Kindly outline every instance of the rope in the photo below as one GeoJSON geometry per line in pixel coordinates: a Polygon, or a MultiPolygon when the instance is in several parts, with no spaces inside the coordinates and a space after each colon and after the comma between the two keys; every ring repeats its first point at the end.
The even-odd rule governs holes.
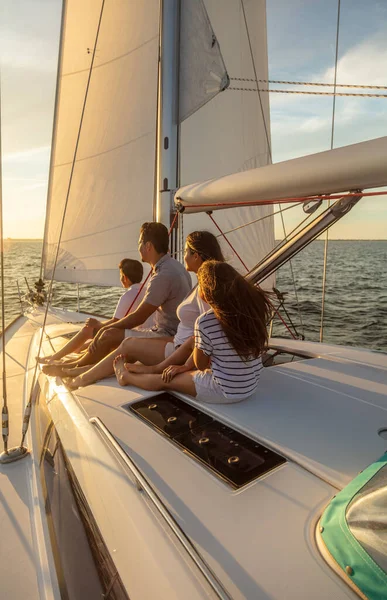
{"type": "MultiPolygon", "coordinates": [[[[275,215],[280,213],[282,211],[277,211],[272,213],[271,213],[243,224],[234,228],[216,235],[215,237],[219,238],[223,236],[248,226],[257,222],[259,222],[269,218],[275,215]]],[[[281,210],[284,212],[288,210],[293,209],[298,207],[300,203],[298,204],[294,204],[281,210]]],[[[185,249],[183,248],[179,250],[175,253],[179,256],[181,256],[185,249]]],[[[182,230],[182,246],[184,242],[184,233],[182,230]]],[[[298,227],[301,226],[304,221],[302,221],[298,227]]],[[[180,216],[183,216],[183,213],[179,213],[180,216]]]]}
{"type": "Polygon", "coordinates": [[[242,81],[247,82],[276,84],[293,85],[298,85],[328,87],[338,87],[360,89],[374,89],[387,90],[387,86],[371,85],[340,84],[325,83],[319,82],[305,82],[293,81],[271,80],[259,79],[257,80],[249,78],[242,78],[230,77],[230,81],[242,81]]]}
{"type": "MultiPolygon", "coordinates": [[[[49,308],[52,297],[53,284],[63,232],[70,192],[75,165],[80,138],[85,110],[89,89],[98,40],[102,18],[104,8],[105,0],[102,0],[102,4],[98,23],[95,41],[92,56],[87,83],[82,110],[73,158],[67,192],[63,212],[57,247],[47,299],[46,307],[42,327],[42,333],[40,337],[38,352],[38,356],[40,355],[44,332],[49,308]]],[[[36,361],[32,382],[29,401],[26,407],[23,423],[22,438],[21,445],[22,447],[28,426],[28,422],[25,424],[26,414],[31,410],[32,399],[36,378],[38,364],[36,361]]]]}
{"type": "MultiPolygon", "coordinates": [[[[327,269],[328,251],[329,233],[329,229],[327,229],[325,238],[324,251],[323,276],[322,289],[321,321],[320,322],[320,343],[323,343],[323,331],[324,317],[325,301],[326,283],[327,269]]],[[[336,92],[338,57],[339,36],[340,18],[340,0],[338,0],[337,26],[336,37],[335,63],[334,78],[334,92],[336,92]]],[[[330,149],[333,150],[334,140],[335,114],[336,98],[336,94],[333,95],[332,114],[331,143],[330,149]]],[[[330,202],[328,199],[328,209],[330,206],[330,202]]]]}
{"type": "MultiPolygon", "coordinates": [[[[247,273],[250,271],[244,262],[231,243],[215,221],[211,213],[207,212],[208,215],[216,227],[230,247],[235,254],[238,258],[244,267],[247,273]]],[[[290,329],[278,311],[270,301],[269,302],[269,303],[275,313],[280,319],[289,332],[293,338],[294,339],[296,339],[296,337],[290,329]]]]}
{"type": "MultiPolygon", "coordinates": [[[[293,261],[289,260],[289,265],[291,273],[294,292],[296,300],[298,314],[299,316],[302,334],[304,337],[304,328],[301,313],[298,296],[297,288],[295,280],[294,272],[292,262],[293,261]]],[[[288,239],[282,210],[280,210],[281,218],[282,225],[285,239],[287,241],[288,239]]]]}
{"type": "Polygon", "coordinates": [[[248,273],[249,269],[248,268],[240,256],[231,243],[215,221],[210,212],[207,212],[208,215],[220,233],[231,248],[234,253],[238,258],[248,273]]]}
{"type": "MultiPolygon", "coordinates": [[[[246,31],[248,39],[250,54],[254,72],[255,81],[258,82],[257,74],[252,46],[247,21],[244,5],[244,1],[241,0],[242,9],[243,13],[246,31]]],[[[257,89],[261,110],[262,117],[269,151],[270,162],[272,165],[272,152],[269,135],[268,134],[268,129],[263,108],[262,100],[258,83],[257,84],[257,89]]],[[[291,259],[289,262],[291,270],[293,285],[294,288],[299,315],[300,315],[300,308],[299,306],[297,293],[293,269],[291,259]]],[[[282,214],[282,208],[279,204],[279,209],[281,217],[285,238],[286,240],[286,232],[283,215],[282,214]]],[[[301,326],[302,324],[302,320],[300,316],[301,326]]],[[[227,88],[230,89],[235,89],[233,88],[227,88]]]]}
{"type": "MultiPolygon", "coordinates": [[[[257,84],[257,89],[253,90],[258,93],[260,106],[264,127],[270,161],[272,164],[272,153],[270,139],[267,125],[263,108],[263,105],[259,87],[257,84]]],[[[241,6],[243,14],[245,26],[249,47],[250,54],[254,73],[255,80],[258,81],[256,69],[252,47],[246,15],[244,5],[244,0],[241,0],[241,6]]]]}
{"type": "MultiPolygon", "coordinates": [[[[304,91],[296,90],[287,90],[265,89],[261,89],[258,91],[268,93],[290,94],[309,95],[333,96],[354,97],[384,98],[387,98],[387,94],[379,94],[357,93],[331,92],[304,91]]],[[[227,87],[226,90],[231,91],[241,91],[256,92],[258,88],[227,87]]]]}

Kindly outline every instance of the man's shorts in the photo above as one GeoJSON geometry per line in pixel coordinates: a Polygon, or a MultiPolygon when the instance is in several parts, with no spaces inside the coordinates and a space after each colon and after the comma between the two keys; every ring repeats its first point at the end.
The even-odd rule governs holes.
{"type": "Polygon", "coordinates": [[[125,329],[125,338],[138,338],[167,337],[172,340],[174,338],[169,333],[164,330],[160,329],[156,329],[150,328],[152,329],[125,329]]]}

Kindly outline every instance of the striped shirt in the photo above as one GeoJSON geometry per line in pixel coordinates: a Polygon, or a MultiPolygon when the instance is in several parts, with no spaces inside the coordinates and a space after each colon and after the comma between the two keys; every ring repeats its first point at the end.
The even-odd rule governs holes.
{"type": "Polygon", "coordinates": [[[229,342],[221,326],[212,309],[197,318],[195,325],[195,347],[203,351],[206,355],[211,357],[211,368],[214,378],[221,388],[226,398],[241,399],[245,398],[251,395],[257,387],[262,367],[262,359],[251,357],[245,360],[240,357],[229,342]]]}

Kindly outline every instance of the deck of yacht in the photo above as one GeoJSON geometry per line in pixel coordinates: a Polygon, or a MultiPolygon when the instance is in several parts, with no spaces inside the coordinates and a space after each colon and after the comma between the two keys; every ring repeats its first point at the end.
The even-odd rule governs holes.
{"type": "MultiPolygon", "coordinates": [[[[307,598],[339,600],[356,597],[351,589],[331,571],[318,552],[315,541],[315,529],[322,511],[331,498],[363,468],[377,459],[386,449],[386,440],[377,434],[387,423],[387,356],[378,353],[303,342],[272,340],[272,345],[304,355],[303,359],[263,369],[259,390],[253,399],[233,405],[200,405],[192,398],[177,395],[187,403],[285,458],[285,463],[239,489],[233,488],[128,408],[137,401],[156,396],[131,387],[121,388],[113,377],[71,394],[58,378],[47,378],[46,391],[53,421],[122,579],[132,597],[179,597],[179,590],[185,589],[184,598],[213,597],[214,588],[202,579],[203,569],[192,566],[179,537],[179,530],[229,598],[292,599],[307,598]],[[164,519],[154,521],[157,511],[148,497],[140,492],[134,482],[131,464],[145,479],[178,529],[177,537],[164,519]]],[[[2,509],[9,537],[15,539],[26,563],[25,580],[29,595],[13,594],[4,597],[35,597],[26,579],[34,578],[35,541],[29,520],[27,495],[34,496],[26,481],[23,493],[18,490],[10,474],[17,465],[1,468],[3,498],[7,486],[24,511],[24,526],[13,518],[8,497],[2,509]]],[[[47,354],[67,341],[62,335],[77,327],[63,321],[82,318],[73,314],[51,319],[43,349],[47,354]]],[[[9,343],[11,348],[20,339],[25,348],[22,359],[19,349],[12,358],[15,376],[22,384],[33,327],[24,321],[22,326],[9,343]]],[[[29,478],[26,460],[21,478],[29,478]]],[[[36,340],[29,360],[31,365],[36,346],[36,340]]]]}
{"type": "MultiPolygon", "coordinates": [[[[30,453],[28,456],[16,462],[0,466],[0,493],[1,497],[0,510],[1,543],[0,548],[0,598],[16,600],[25,598],[29,600],[59,597],[55,594],[56,582],[51,580],[52,564],[46,553],[47,529],[37,508],[40,502],[39,495],[39,486],[36,476],[36,460],[30,453]]],[[[26,372],[28,368],[30,348],[36,329],[32,321],[21,316],[6,329],[6,368],[10,434],[8,444],[8,449],[20,444],[23,413],[28,396],[26,372]]],[[[30,436],[28,435],[26,445],[30,447],[30,436]]]]}

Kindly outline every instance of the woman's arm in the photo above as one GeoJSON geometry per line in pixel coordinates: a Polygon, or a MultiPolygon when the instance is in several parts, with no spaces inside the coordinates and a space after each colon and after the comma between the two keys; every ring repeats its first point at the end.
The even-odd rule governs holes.
{"type": "Polygon", "coordinates": [[[168,383],[177,375],[186,372],[195,370],[195,368],[201,370],[205,370],[208,366],[210,362],[210,357],[206,355],[202,351],[195,348],[186,361],[184,365],[173,365],[169,366],[163,370],[162,377],[163,381],[168,383]],[[197,359],[201,366],[198,365],[195,360],[195,353],[197,359]],[[198,358],[198,353],[200,354],[200,358],[198,358]]]}
{"type": "Polygon", "coordinates": [[[165,368],[162,373],[162,378],[164,382],[169,382],[177,375],[186,372],[195,370],[195,366],[193,356],[193,350],[192,352],[183,365],[171,365],[165,368]]]}
{"type": "Polygon", "coordinates": [[[193,361],[195,366],[198,370],[202,371],[206,370],[209,366],[210,362],[210,356],[206,355],[203,351],[196,347],[195,346],[193,353],[193,361]]]}

